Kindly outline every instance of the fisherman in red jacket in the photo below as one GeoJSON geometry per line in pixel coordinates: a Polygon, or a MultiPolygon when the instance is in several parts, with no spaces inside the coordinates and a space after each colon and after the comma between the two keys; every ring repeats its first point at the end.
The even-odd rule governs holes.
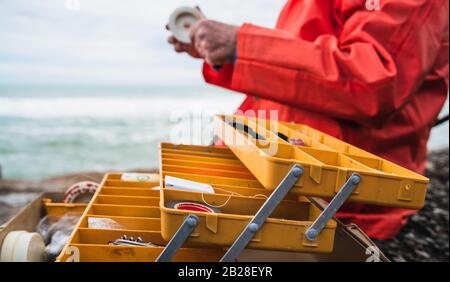
{"type": "MultiPolygon", "coordinates": [[[[306,124],[417,172],[423,174],[425,169],[428,137],[448,94],[449,48],[448,11],[450,3],[446,0],[334,0],[326,1],[304,0],[289,0],[282,11],[275,29],[270,29],[248,24],[238,27],[210,20],[203,20],[191,29],[191,45],[182,44],[173,37],[168,38],[178,52],[186,52],[196,58],[205,59],[203,74],[207,82],[248,95],[239,110],[279,110],[279,120],[306,124]],[[219,70],[213,69],[214,64],[222,66],[219,70]]],[[[344,207],[337,215],[342,221],[357,223],[371,238],[388,239],[396,235],[414,211],[357,204],[352,204],[344,207]]]]}

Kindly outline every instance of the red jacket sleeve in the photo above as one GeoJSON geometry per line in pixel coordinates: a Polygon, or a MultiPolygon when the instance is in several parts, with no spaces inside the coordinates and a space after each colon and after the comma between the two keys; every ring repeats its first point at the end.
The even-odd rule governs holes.
{"type": "Polygon", "coordinates": [[[203,65],[203,75],[205,79],[206,82],[219,86],[230,89],[232,90],[231,85],[232,76],[234,71],[234,65],[230,64],[223,66],[218,70],[215,69],[205,62],[203,65]]]}
{"type": "Polygon", "coordinates": [[[204,71],[207,81],[245,93],[316,112],[370,126],[381,123],[407,103],[430,71],[439,53],[442,35],[448,32],[447,1],[424,0],[420,1],[404,0],[383,0],[380,11],[357,10],[344,21],[339,36],[328,34],[321,35],[312,42],[304,40],[286,31],[268,29],[244,23],[238,34],[237,59],[234,68],[230,66],[214,75],[209,67],[205,66],[204,71]]]}

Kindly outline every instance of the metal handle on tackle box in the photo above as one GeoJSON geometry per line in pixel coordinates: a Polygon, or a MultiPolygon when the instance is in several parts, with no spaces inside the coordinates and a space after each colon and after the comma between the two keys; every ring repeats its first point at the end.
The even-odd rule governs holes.
{"type": "Polygon", "coordinates": [[[261,207],[254,217],[228,250],[226,254],[222,257],[221,262],[233,262],[245,248],[266,220],[272,213],[278,205],[280,203],[302,175],[304,171],[302,167],[298,165],[294,165],[289,172],[270,196],[261,207]]]}
{"type": "Polygon", "coordinates": [[[334,217],[337,212],[354,191],[359,183],[361,182],[361,177],[358,173],[353,173],[352,175],[343,186],[336,195],[322,212],[312,225],[306,230],[305,235],[306,239],[311,241],[315,241],[320,233],[321,233],[330,219],[334,217]]]}
{"type": "Polygon", "coordinates": [[[199,220],[196,215],[189,214],[184,221],[180,227],[170,241],[166,246],[157,259],[156,262],[170,262],[176,253],[182,246],[187,239],[192,233],[195,229],[197,225],[199,220]]]}

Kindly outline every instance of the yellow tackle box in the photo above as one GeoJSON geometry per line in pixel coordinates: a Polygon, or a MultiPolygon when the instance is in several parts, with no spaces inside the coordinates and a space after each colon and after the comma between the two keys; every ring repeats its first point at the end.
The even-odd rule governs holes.
{"type": "MultiPolygon", "coordinates": [[[[199,220],[197,226],[187,241],[194,246],[203,247],[219,246],[228,248],[235,241],[270,195],[271,191],[263,188],[245,166],[226,148],[179,145],[161,143],[160,147],[161,187],[165,187],[164,179],[167,175],[211,185],[216,192],[212,194],[200,193],[170,189],[162,189],[160,201],[161,215],[161,229],[162,237],[168,241],[172,239],[188,214],[195,214],[199,220]],[[214,208],[217,212],[213,213],[194,212],[174,209],[171,204],[184,201],[203,204],[214,208]]],[[[292,194],[282,201],[256,234],[249,244],[248,248],[270,250],[301,252],[330,253],[333,249],[334,235],[337,223],[331,219],[316,240],[312,241],[306,239],[304,235],[307,229],[320,214],[320,210],[304,197],[292,194]]]]}
{"type": "Polygon", "coordinates": [[[429,179],[404,168],[307,126],[303,125],[236,116],[218,115],[215,120],[215,135],[221,139],[265,188],[273,191],[295,164],[300,165],[304,171],[303,175],[296,183],[291,192],[301,195],[329,198],[334,197],[350,177],[356,173],[362,178],[359,184],[347,200],[352,201],[384,206],[420,209],[424,205],[429,179]]]}
{"type": "MultiPolygon", "coordinates": [[[[147,181],[122,181],[122,173],[111,173],[106,175],[97,191],[81,218],[64,249],[56,261],[63,262],[70,262],[74,261],[85,262],[148,262],[155,261],[164,248],[166,242],[161,235],[161,228],[159,204],[159,190],[152,189],[159,186],[159,182],[147,181]],[[156,246],[131,246],[111,245],[110,243],[122,237],[124,234],[129,238],[140,238],[145,242],[151,243],[156,246]],[[104,222],[108,223],[107,227],[90,225],[89,222],[104,222]]],[[[175,256],[173,261],[217,261],[225,252],[221,249],[207,249],[181,248],[175,256]]]]}

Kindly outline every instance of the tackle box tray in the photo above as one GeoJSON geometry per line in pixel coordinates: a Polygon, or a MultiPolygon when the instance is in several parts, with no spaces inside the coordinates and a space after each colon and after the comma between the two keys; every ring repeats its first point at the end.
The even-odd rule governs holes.
{"type": "MultiPolygon", "coordinates": [[[[224,148],[211,146],[202,146],[175,144],[162,142],[160,145],[160,159],[161,187],[165,186],[164,180],[166,176],[170,176],[201,183],[210,184],[218,194],[232,194],[244,196],[255,197],[260,196],[264,198],[269,196],[272,192],[264,188],[240,161],[234,155],[228,148],[224,148]]],[[[299,195],[290,194],[285,199],[298,199],[299,195]]]]}
{"type": "MultiPolygon", "coordinates": [[[[226,148],[180,145],[161,143],[160,147],[161,187],[165,187],[164,178],[170,176],[212,185],[215,194],[200,193],[171,189],[162,189],[160,198],[161,218],[161,231],[163,239],[170,240],[174,236],[188,214],[195,214],[199,220],[196,228],[187,241],[194,246],[202,247],[213,246],[229,247],[246,227],[252,218],[270,195],[271,191],[264,189],[242,163],[226,148]],[[181,202],[193,202],[202,204],[213,208],[215,213],[194,212],[174,209],[174,204],[181,202]]],[[[315,241],[306,240],[304,233],[321,211],[308,200],[292,193],[284,200],[277,207],[247,247],[253,249],[299,252],[329,253],[333,251],[334,235],[336,224],[335,220],[330,220],[323,231],[315,241]]]]}
{"type": "MultiPolygon", "coordinates": [[[[232,245],[265,201],[265,199],[215,194],[206,194],[169,189],[161,189],[161,235],[166,240],[170,240],[175,234],[188,214],[194,214],[199,218],[199,222],[187,242],[199,247],[216,246],[226,247],[232,245]],[[197,212],[180,210],[169,207],[178,202],[193,202],[202,203],[213,207],[228,203],[214,213],[197,212]]],[[[253,249],[280,251],[327,253],[333,252],[334,235],[336,224],[335,220],[330,220],[325,228],[315,241],[306,240],[304,233],[321,211],[305,198],[303,201],[282,201],[258,231],[247,247],[253,249]]]]}
{"type": "Polygon", "coordinates": [[[45,209],[48,216],[59,217],[69,213],[78,214],[82,214],[86,208],[88,204],[84,203],[71,203],[55,202],[51,199],[47,198],[45,198],[41,201],[43,201],[43,205],[45,209]]]}
{"type": "Polygon", "coordinates": [[[384,206],[420,209],[424,205],[429,179],[404,168],[307,126],[303,125],[236,116],[219,115],[215,117],[214,134],[222,140],[265,188],[271,190],[275,189],[294,164],[301,165],[304,170],[304,174],[297,182],[291,191],[297,194],[318,197],[330,198],[334,197],[351,175],[357,172],[361,177],[361,181],[348,200],[352,201],[384,206]]]}
{"type": "MultiPolygon", "coordinates": [[[[88,262],[148,262],[155,261],[164,248],[166,242],[161,235],[161,228],[159,202],[159,190],[151,189],[159,186],[159,182],[147,181],[122,181],[122,173],[110,173],[105,176],[98,190],[84,212],[69,240],[57,260],[61,262],[73,261],[88,262]],[[145,242],[150,242],[157,246],[124,246],[110,245],[110,242],[117,240],[124,235],[136,238],[140,237],[145,242]],[[88,222],[97,219],[113,220],[114,224],[107,227],[97,226],[91,229],[88,222]]],[[[225,252],[221,249],[197,249],[188,247],[180,249],[174,257],[174,261],[194,262],[199,261],[217,261],[225,252]]]]}

